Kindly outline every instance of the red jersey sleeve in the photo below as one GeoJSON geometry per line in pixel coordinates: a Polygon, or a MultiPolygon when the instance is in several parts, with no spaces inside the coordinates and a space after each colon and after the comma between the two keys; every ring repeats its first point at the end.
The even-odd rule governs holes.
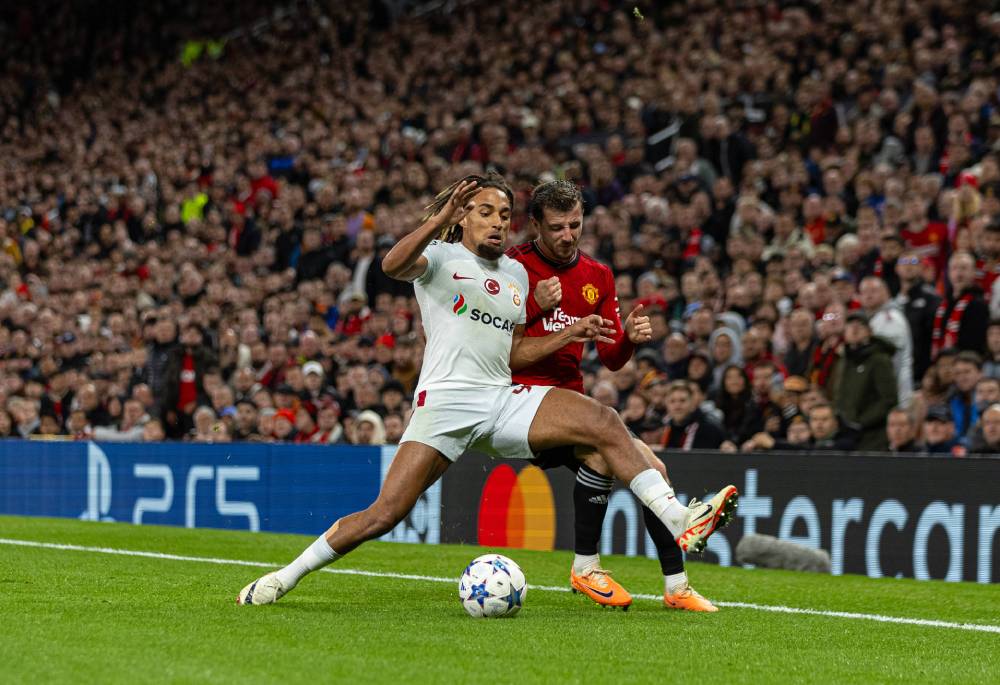
{"type": "Polygon", "coordinates": [[[540,319],[544,313],[535,299],[534,290],[537,283],[531,285],[530,291],[527,296],[526,303],[526,317],[525,328],[529,327],[540,319]]]}
{"type": "Polygon", "coordinates": [[[623,367],[632,356],[635,350],[635,346],[625,333],[620,316],[620,310],[613,277],[610,271],[606,271],[606,294],[599,304],[598,312],[603,318],[613,321],[616,330],[615,343],[611,344],[603,343],[598,343],[597,348],[599,356],[603,364],[610,370],[615,371],[623,367]]]}

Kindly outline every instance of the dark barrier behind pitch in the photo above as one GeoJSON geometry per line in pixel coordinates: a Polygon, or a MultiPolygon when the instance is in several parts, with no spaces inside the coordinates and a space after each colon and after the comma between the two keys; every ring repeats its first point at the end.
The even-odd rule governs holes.
{"type": "MultiPolygon", "coordinates": [[[[706,560],[733,565],[735,545],[746,532],[764,533],[830,551],[834,573],[997,582],[1000,578],[1000,545],[1000,459],[909,457],[879,455],[778,453],[736,454],[686,452],[662,454],[680,498],[704,497],[708,490],[732,482],[742,491],[737,520],[711,542],[706,560]]],[[[526,526],[545,529],[547,516],[555,518],[550,547],[571,550],[573,541],[572,473],[564,468],[545,472],[551,487],[550,502],[514,488],[486,487],[500,468],[523,472],[525,463],[493,461],[480,455],[468,454],[446,473],[442,490],[442,542],[501,544],[517,541],[519,517],[527,520],[526,526]],[[496,530],[506,518],[511,531],[496,530]]],[[[653,556],[636,499],[618,482],[612,495],[600,551],[653,556]]]]}

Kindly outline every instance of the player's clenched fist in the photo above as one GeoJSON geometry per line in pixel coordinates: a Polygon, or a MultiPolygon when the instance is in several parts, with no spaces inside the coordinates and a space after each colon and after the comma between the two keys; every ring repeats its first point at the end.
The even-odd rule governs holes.
{"type": "Polygon", "coordinates": [[[558,276],[554,276],[548,279],[538,281],[534,295],[535,299],[541,310],[546,311],[552,309],[560,304],[562,295],[561,284],[558,276]]]}
{"type": "Polygon", "coordinates": [[[615,342],[614,337],[616,333],[615,324],[597,314],[593,314],[582,318],[570,326],[567,331],[570,335],[570,342],[583,342],[592,341],[610,344],[615,342]]]}
{"type": "Polygon", "coordinates": [[[649,317],[642,315],[643,309],[643,305],[640,304],[634,308],[627,318],[624,324],[625,331],[630,341],[635,344],[640,344],[652,340],[652,331],[649,317]]]}

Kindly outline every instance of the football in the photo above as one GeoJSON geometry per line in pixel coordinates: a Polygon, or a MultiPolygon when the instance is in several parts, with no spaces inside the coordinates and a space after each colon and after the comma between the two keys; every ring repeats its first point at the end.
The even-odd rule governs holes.
{"type": "Polygon", "coordinates": [[[459,583],[459,596],[463,606],[469,615],[478,618],[494,618],[515,616],[520,609],[527,591],[526,579],[520,567],[509,558],[498,554],[486,554],[476,558],[465,568],[459,583]]]}

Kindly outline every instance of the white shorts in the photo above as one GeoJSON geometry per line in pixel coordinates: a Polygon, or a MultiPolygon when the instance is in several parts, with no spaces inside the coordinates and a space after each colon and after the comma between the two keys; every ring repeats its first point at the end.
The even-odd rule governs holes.
{"type": "Polygon", "coordinates": [[[414,441],[433,447],[453,462],[466,451],[473,450],[497,457],[529,459],[535,458],[528,443],[529,429],[540,404],[551,386],[518,386],[418,391],[414,410],[400,442],[414,441]]]}

